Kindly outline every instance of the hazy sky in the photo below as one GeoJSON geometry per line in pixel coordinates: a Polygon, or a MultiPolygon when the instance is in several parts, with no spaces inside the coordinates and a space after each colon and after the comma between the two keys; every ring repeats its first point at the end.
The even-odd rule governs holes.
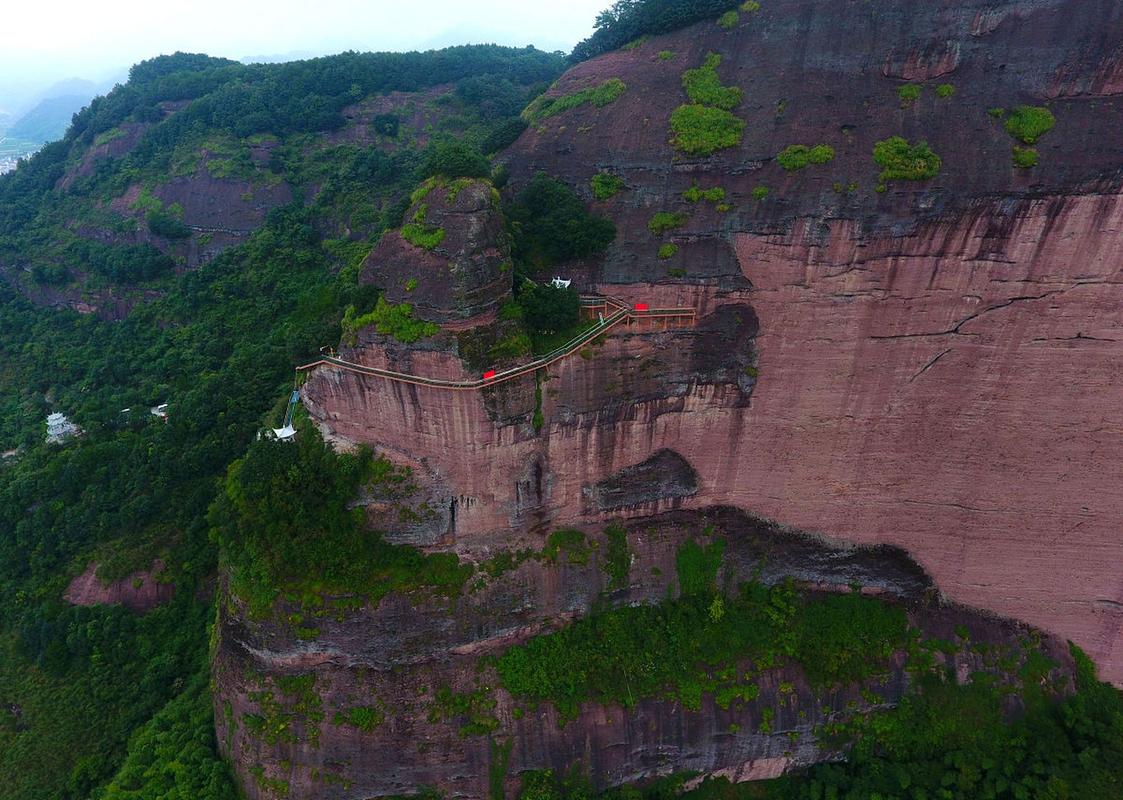
{"type": "Polygon", "coordinates": [[[236,58],[290,54],[317,55],[345,50],[393,50],[426,49],[450,44],[492,42],[519,46],[533,44],[545,50],[567,50],[591,32],[594,19],[612,0],[329,0],[60,0],[14,0],[0,9],[0,110],[23,103],[32,86],[37,90],[69,76],[101,81],[119,78],[129,65],[152,56],[179,50],[236,58]]]}

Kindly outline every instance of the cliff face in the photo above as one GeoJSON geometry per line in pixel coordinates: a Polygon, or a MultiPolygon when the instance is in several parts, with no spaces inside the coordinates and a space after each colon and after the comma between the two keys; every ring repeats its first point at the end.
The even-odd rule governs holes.
{"type": "Polygon", "coordinates": [[[526,525],[597,518],[607,490],[662,449],[675,452],[696,476],[688,489],[651,482],[649,495],[612,510],[639,515],[670,506],[733,503],[788,524],[864,542],[893,542],[913,553],[951,597],[1040,624],[1086,647],[1113,681],[1123,681],[1123,585],[1117,576],[1120,462],[1121,250],[1118,171],[1123,162],[1113,131],[1122,121],[1117,89],[1123,12],[1114,3],[1024,2],[923,5],[883,2],[841,12],[832,3],[782,0],[743,17],[732,32],[707,22],[580,65],[558,81],[555,96],[619,76],[629,88],[611,106],[582,106],[540,122],[504,156],[516,185],[541,168],[583,189],[598,170],[619,174],[628,188],[598,206],[622,231],[606,260],[574,273],[611,295],[663,305],[694,305],[704,317],[734,304],[753,318],[735,343],[720,346],[742,360],[718,380],[692,371],[691,349],[714,339],[701,332],[611,338],[589,358],[559,362],[543,382],[544,429],[533,434],[530,380],[521,389],[521,424],[496,424],[480,397],[390,386],[339,374],[318,375],[308,393],[312,412],[339,435],[414,457],[445,484],[457,545],[526,525]],[[668,116],[686,97],[679,78],[713,52],[721,54],[720,81],[743,89],[744,143],[706,158],[686,158],[669,145],[668,116]],[[939,177],[922,183],[892,182],[878,193],[872,143],[895,134],[926,140],[943,159],[939,177]],[[1039,141],[1040,166],[1026,171],[1011,165],[1012,139],[988,109],[1050,101],[1057,127],[1039,141]],[[829,142],[838,154],[832,162],[787,174],[773,158],[787,144],[829,142]],[[953,84],[951,98],[937,97],[932,86],[904,109],[896,91],[904,79],[953,84]],[[685,201],[681,194],[693,185],[723,187],[733,210],[685,201]],[[653,213],[665,210],[688,214],[685,226],[659,238],[646,227],[653,213]],[[680,245],[670,261],[655,257],[667,237],[680,245]],[[749,197],[756,185],[771,188],[763,202],[749,197]]]}
{"type": "MultiPolygon", "coordinates": [[[[479,392],[442,390],[321,368],[303,390],[308,412],[342,446],[364,443],[410,467],[436,513],[422,524],[391,529],[390,537],[481,560],[505,550],[542,547],[544,534],[563,524],[590,530],[616,517],[632,520],[629,541],[639,555],[632,585],[612,602],[654,602],[668,590],[648,567],[666,572],[674,549],[650,550],[694,513],[718,504],[849,542],[900,547],[931,577],[931,585],[902,580],[897,561],[877,561],[857,581],[913,600],[928,591],[1035,624],[1088,650],[1109,680],[1123,683],[1123,543],[1118,534],[1123,473],[1123,214],[1119,146],[1123,13],[1116,3],[1036,0],[918,4],[895,0],[845,6],[820,0],[774,0],[727,32],[710,21],[574,67],[550,92],[554,97],[619,78],[628,88],[609,106],[584,105],[537,121],[504,156],[515,191],[541,169],[585,192],[598,171],[622,177],[625,190],[593,205],[621,231],[605,259],[560,270],[586,289],[649,306],[696,308],[698,327],[664,332],[621,330],[538,374],[479,392]],[[675,153],[668,118],[687,99],[680,79],[713,52],[721,84],[743,89],[744,142],[704,158],[675,153]],[[928,142],[943,161],[939,176],[919,183],[880,180],[873,143],[895,135],[928,142]],[[990,109],[1049,102],[1057,126],[1037,143],[1039,166],[1021,170],[1012,164],[1013,139],[990,109]],[[832,145],[835,159],[788,174],[774,157],[789,144],[832,145]],[[656,235],[648,225],[657,211],[683,214],[683,225],[656,235]],[[904,81],[928,82],[919,100],[903,102],[897,91],[904,81]],[[723,189],[723,203],[683,197],[694,186],[723,189]],[[954,86],[951,96],[937,96],[935,82],[954,86]]],[[[296,644],[285,628],[247,624],[236,610],[225,618],[216,675],[233,710],[220,729],[243,769],[289,763],[294,794],[321,797],[309,764],[347,776],[356,797],[401,793],[429,783],[466,796],[482,796],[495,753],[483,739],[461,738],[405,695],[433,685],[475,686],[473,658],[586,612],[604,579],[565,565],[559,575],[529,561],[466,603],[421,618],[399,598],[322,629],[314,644],[296,644]],[[337,704],[368,688],[401,713],[374,734],[323,732],[319,747],[254,741],[229,720],[258,712],[250,699],[269,678],[239,681],[245,667],[280,675],[312,671],[337,704]]],[[[582,753],[598,787],[682,768],[752,778],[830,755],[808,737],[791,749],[759,735],[760,707],[749,705],[737,721],[710,705],[694,716],[654,701],[633,710],[584,706],[579,721],[557,731],[550,710],[521,720],[499,692],[500,735],[513,743],[507,770],[570,767],[582,753]],[[731,720],[746,733],[726,738],[731,720]]],[[[342,355],[351,361],[441,378],[479,377],[479,366],[447,331],[431,343],[402,349],[367,331],[342,355]]],[[[828,586],[850,583],[821,551],[799,548],[776,560],[777,573],[828,586]]],[[[784,528],[722,519],[730,540],[784,542],[784,528]]],[[[774,680],[800,686],[786,730],[798,730],[820,701],[795,672],[774,680]]],[[[912,620],[927,631],[935,622],[919,607],[912,620]]]]}
{"type": "MultiPolygon", "coordinates": [[[[932,584],[899,550],[842,548],[784,531],[726,508],[705,514],[675,513],[629,527],[630,580],[614,589],[604,571],[604,540],[591,532],[592,552],[575,558],[561,553],[555,563],[532,558],[481,579],[456,600],[390,596],[378,604],[347,612],[326,611],[308,622],[318,627],[315,641],[299,641],[286,624],[250,622],[236,605],[221,614],[216,667],[218,736],[243,777],[249,797],[270,797],[284,784],[290,797],[357,798],[415,793],[426,786],[453,796],[485,797],[498,779],[513,793],[521,771],[551,769],[563,774],[580,764],[597,788],[687,769],[744,780],[774,777],[792,767],[832,757],[834,752],[815,738],[815,727],[898,699],[911,683],[902,652],[890,659],[886,673],[864,685],[813,688],[798,667],[760,668],[755,699],[721,708],[708,694],[697,711],[673,700],[640,700],[633,709],[587,702],[566,722],[550,704],[530,708],[498,686],[494,668],[484,659],[590,611],[595,603],[620,606],[657,602],[676,592],[676,549],[689,538],[714,536],[726,541],[726,559],[718,580],[728,588],[753,577],[769,584],[789,575],[827,591],[845,591],[854,583],[895,602],[910,603],[909,620],[928,636],[961,643],[937,662],[963,679],[975,670],[993,670],[1000,659],[1020,659],[1034,633],[1027,628],[960,609],[924,604],[932,584]],[[441,696],[476,696],[470,707],[453,712],[441,696]],[[376,709],[361,726],[347,721],[349,708],[376,709]]],[[[1059,664],[1052,677],[1059,691],[1067,691],[1072,665],[1060,641],[1044,638],[1041,648],[1059,664]]]]}
{"type": "MultiPolygon", "coordinates": [[[[732,457],[753,385],[757,317],[743,301],[718,307],[705,295],[687,291],[683,301],[713,306],[694,329],[683,332],[657,332],[609,337],[539,372],[540,393],[532,375],[478,392],[415,386],[336,370],[318,369],[302,392],[307,409],[329,435],[344,444],[365,443],[411,468],[434,489],[435,505],[445,511],[427,539],[468,550],[487,542],[512,544],[524,535],[542,536],[555,524],[606,519],[615,514],[643,515],[707,501],[693,472],[694,454],[684,460],[678,453],[707,441],[732,457]],[[544,424],[537,432],[533,422],[538,407],[544,424]],[[657,467],[646,462],[665,452],[657,467]]],[[[408,360],[389,358],[396,348],[373,338],[341,353],[354,362],[446,379],[476,378],[454,353],[413,352],[408,360]]],[[[719,476],[702,475],[702,483],[712,486],[719,476]]]]}
{"type": "Polygon", "coordinates": [[[716,482],[715,494],[777,520],[862,542],[895,542],[916,556],[946,593],[960,601],[1031,621],[1086,646],[1112,681],[1123,681],[1123,584],[1117,567],[1123,554],[1118,528],[1123,502],[1115,488],[1123,477],[1120,363],[1123,359],[1123,228],[1118,195],[1091,195],[980,205],[951,223],[926,225],[910,238],[863,238],[851,223],[834,224],[825,238],[801,225],[779,237],[739,236],[737,245],[761,320],[759,384],[745,422],[755,457],[740,460],[737,480],[716,482]]]}

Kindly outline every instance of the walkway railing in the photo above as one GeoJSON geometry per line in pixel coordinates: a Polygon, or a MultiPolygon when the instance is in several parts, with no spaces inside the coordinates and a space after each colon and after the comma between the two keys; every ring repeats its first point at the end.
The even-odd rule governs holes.
{"type": "Polygon", "coordinates": [[[693,324],[696,310],[688,308],[650,310],[644,303],[631,306],[613,298],[585,296],[581,298],[583,307],[590,309],[602,307],[616,309],[611,315],[604,317],[595,325],[549,353],[525,364],[499,371],[489,370],[479,379],[450,380],[424,377],[350,362],[335,356],[324,356],[314,362],[298,367],[298,371],[304,372],[320,367],[329,367],[364,375],[384,378],[401,383],[455,390],[475,390],[505,382],[530,374],[570,355],[621,323],[647,319],[687,319],[693,324]]]}

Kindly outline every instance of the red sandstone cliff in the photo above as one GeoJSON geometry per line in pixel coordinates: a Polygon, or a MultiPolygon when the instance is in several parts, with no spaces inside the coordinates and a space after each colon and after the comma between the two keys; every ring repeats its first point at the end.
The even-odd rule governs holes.
{"type": "MultiPolygon", "coordinates": [[[[305,394],[312,413],[337,435],[394,453],[430,477],[447,512],[428,537],[467,550],[551,525],[723,501],[791,525],[863,542],[893,542],[914,554],[951,598],[1037,623],[1086,647],[1112,680],[1123,681],[1122,470],[1122,223],[1117,176],[1123,157],[1114,134],[1123,118],[1112,80],[1120,62],[1099,31],[1123,32],[1123,12],[1115,3],[981,2],[847,11],[813,0],[778,0],[729,34],[708,23],[579,65],[560,81],[555,93],[620,76],[629,88],[608,108],[581,107],[534,126],[506,156],[515,185],[540,168],[583,186],[604,168],[623,176],[628,190],[599,206],[622,231],[606,261],[577,276],[623,298],[697,306],[704,325],[691,333],[612,337],[590,356],[560,362],[544,377],[542,432],[531,427],[533,385],[502,389],[510,414],[496,416],[494,399],[321,371],[305,394]],[[678,77],[712,51],[725,55],[720,78],[746,91],[744,145],[704,159],[682,159],[668,145],[667,117],[684,99],[678,77]],[[945,164],[938,179],[873,192],[877,171],[869,156],[874,141],[897,133],[929,140],[945,164]],[[1056,129],[1040,142],[1041,166],[1020,172],[1009,164],[1010,138],[985,110],[1059,96],[1056,129]],[[592,502],[665,449],[676,454],[694,476],[605,508],[592,502]],[[671,279],[645,223],[655,211],[682,209],[691,219],[674,235],[686,278],[671,279]],[[706,330],[733,305],[743,320],[722,350],[732,358],[717,374],[697,368],[706,330]],[[788,143],[820,141],[836,146],[836,161],[787,176],[771,158],[788,143]],[[899,107],[896,77],[918,80],[937,76],[957,86],[950,101],[927,94],[911,108],[899,107]],[[680,196],[693,183],[724,186],[735,208],[726,215],[680,196]],[[748,198],[756,184],[773,187],[764,203],[748,198]]],[[[353,358],[378,361],[378,346],[359,347],[353,358]]],[[[455,358],[434,369],[450,376],[465,367],[455,358]]]]}
{"type": "MultiPolygon", "coordinates": [[[[688,770],[746,780],[775,777],[787,769],[834,756],[831,746],[816,739],[815,727],[898,700],[914,679],[904,668],[903,652],[890,659],[885,673],[861,685],[813,688],[797,666],[738,665],[754,673],[759,696],[721,708],[709,694],[694,712],[675,699],[641,699],[633,708],[584,702],[576,718],[562,724],[552,705],[529,706],[500,687],[485,658],[590,611],[595,603],[632,604],[657,602],[678,590],[675,568],[677,548],[686,538],[720,536],[729,550],[719,580],[730,587],[752,577],[771,583],[787,575],[825,590],[844,591],[855,582],[896,602],[907,602],[909,619],[925,636],[973,644],[936,655],[937,663],[963,680],[977,670],[995,671],[1000,659],[1019,661],[1035,633],[1024,626],[963,609],[929,605],[923,600],[931,588],[926,576],[897,550],[843,548],[759,522],[732,510],[719,509],[705,515],[682,512],[660,516],[629,526],[627,537],[634,554],[626,587],[610,587],[599,554],[575,562],[562,555],[555,564],[532,559],[477,581],[457,599],[394,596],[343,612],[328,606],[306,620],[317,627],[315,641],[300,640],[283,621],[254,621],[236,602],[220,611],[214,678],[218,703],[217,736],[241,775],[249,798],[275,797],[272,787],[284,783],[287,797],[335,799],[415,794],[425,787],[454,797],[486,798],[499,778],[512,796],[525,770],[581,771],[598,788],[688,770]],[[470,713],[441,711],[440,689],[492,698],[470,713]],[[365,729],[347,723],[347,710],[358,705],[377,710],[365,729]],[[297,676],[311,688],[293,690],[297,676]],[[483,721],[484,732],[466,726],[483,721]]],[[[1041,649],[1058,664],[1052,685],[1066,692],[1073,666],[1062,642],[1045,636],[1041,649]]],[[[590,530],[594,552],[602,552],[603,537],[590,530]]],[[[296,603],[285,604],[284,613],[308,613],[296,603]]]]}
{"type": "MultiPolygon", "coordinates": [[[[391,525],[390,537],[480,561],[504,550],[541,546],[543,533],[565,524],[593,533],[612,517],[630,518],[629,540],[637,555],[631,585],[610,603],[653,602],[666,595],[674,543],[716,520],[741,568],[767,553],[771,581],[787,573],[824,588],[852,583],[915,601],[934,593],[1035,624],[1088,650],[1110,680],[1123,683],[1123,377],[1123,159],[1119,73],[1123,9],[1113,2],[1001,0],[847,6],[816,0],[774,0],[729,33],[709,22],[576,66],[550,92],[559,94],[619,77],[629,88],[609,107],[582,106],[536,124],[503,156],[515,190],[541,169],[586,192],[591,175],[607,170],[625,179],[625,191],[596,205],[621,231],[605,260],[562,270],[586,289],[656,306],[690,305],[699,312],[697,328],[655,333],[622,330],[545,370],[526,378],[479,392],[440,390],[320,368],[303,390],[310,415],[342,446],[362,442],[410,467],[434,513],[409,529],[391,525]],[[685,159],[669,145],[668,117],[685,98],[678,81],[710,52],[722,53],[721,81],[744,88],[745,142],[707,158],[685,159]],[[896,134],[929,141],[944,161],[936,180],[877,190],[872,143],[896,134]],[[1041,165],[1024,172],[1011,166],[1011,139],[987,109],[1050,101],[1058,127],[1040,142],[1041,165]],[[789,143],[834,145],[835,161],[787,175],[773,159],[789,143]],[[950,81],[957,92],[902,108],[896,88],[904,81],[950,81]],[[842,566],[840,551],[792,528],[854,543],[897,546],[842,566]],[[731,210],[682,198],[693,184],[724,188],[731,210]],[[685,226],[655,237],[647,223],[658,210],[686,213],[685,226]],[[666,240],[680,247],[670,260],[656,257],[666,240]],[[776,525],[710,507],[735,506],[776,525]],[[904,550],[931,579],[898,560],[904,550]]],[[[496,755],[483,740],[458,736],[454,721],[427,718],[428,687],[445,684],[465,691],[491,678],[477,658],[587,612],[604,583],[596,569],[528,562],[448,606],[395,597],[323,622],[314,641],[299,641],[284,623],[249,621],[236,607],[223,615],[215,672],[219,699],[232,703],[219,734],[243,775],[262,764],[266,777],[290,781],[294,796],[388,795],[432,785],[461,796],[482,797],[496,755]],[[263,742],[237,721],[263,711],[258,702],[282,676],[313,674],[326,712],[371,691],[387,709],[385,726],[363,733],[301,722],[292,742],[263,742]]],[[[735,721],[709,705],[693,715],[654,701],[630,711],[588,704],[572,727],[559,730],[550,714],[521,718],[498,689],[497,729],[513,742],[509,770],[567,768],[582,759],[598,787],[658,774],[669,765],[749,780],[828,756],[810,737],[793,750],[752,732],[763,706],[748,704],[735,721]]],[[[479,358],[459,322],[431,340],[405,347],[367,329],[341,354],[356,362],[443,378],[478,377],[479,358]]],[[[799,686],[782,729],[799,733],[820,706],[795,673],[776,676],[799,686]]],[[[929,631],[946,630],[953,614],[981,625],[975,612],[936,610],[919,602],[912,621],[929,631]]],[[[404,262],[380,274],[373,255],[364,277],[396,292],[404,262]]],[[[993,620],[982,636],[998,641],[1026,633],[993,620]]],[[[425,313],[447,323],[449,293],[425,313]]],[[[760,703],[777,703],[769,682],[760,703]]]]}

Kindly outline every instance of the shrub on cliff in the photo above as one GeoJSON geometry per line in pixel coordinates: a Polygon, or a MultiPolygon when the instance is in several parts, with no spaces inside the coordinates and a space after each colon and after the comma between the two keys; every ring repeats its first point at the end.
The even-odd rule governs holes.
{"type": "Polygon", "coordinates": [[[651,232],[657,235],[669,230],[681,227],[688,221],[689,217],[684,213],[658,212],[649,220],[648,227],[651,232]]]}
{"type": "Polygon", "coordinates": [[[801,145],[790,145],[777,155],[777,160],[783,169],[790,172],[800,170],[812,165],[818,165],[830,162],[835,156],[835,150],[829,145],[821,144],[811,147],[801,145]]]}
{"type": "Polygon", "coordinates": [[[181,221],[163,210],[153,209],[146,214],[146,221],[149,231],[155,235],[172,240],[188,239],[192,233],[191,229],[181,221]]]}
{"type": "Polygon", "coordinates": [[[921,181],[935,177],[940,172],[941,160],[929,147],[925,141],[912,145],[902,137],[894,136],[889,139],[876,142],[872,158],[882,169],[879,178],[882,183],[893,180],[921,181]]]}
{"type": "Polygon", "coordinates": [[[490,162],[478,149],[460,141],[435,143],[425,153],[422,170],[425,177],[440,176],[447,178],[484,178],[489,176],[491,172],[490,162]]]}
{"type": "Polygon", "coordinates": [[[723,86],[716,71],[722,60],[719,54],[709,53],[701,67],[684,71],[682,82],[688,96],[692,103],[710,106],[730,111],[742,103],[743,92],[739,87],[723,86]]]}
{"type": "Polygon", "coordinates": [[[1005,122],[1005,129],[1010,135],[1028,145],[1033,145],[1044,135],[1053,129],[1056,121],[1054,116],[1048,108],[1027,106],[1022,105],[1015,108],[1008,112],[1005,122]]]}
{"type": "Polygon", "coordinates": [[[701,709],[703,693],[715,693],[719,707],[727,708],[734,699],[754,695],[760,689],[733,666],[748,661],[774,665],[788,659],[803,666],[815,686],[852,682],[882,670],[895,649],[905,645],[908,623],[903,609],[854,594],[804,597],[786,585],[769,588],[747,583],[736,598],[715,593],[711,577],[716,568],[703,548],[698,580],[689,585],[690,593],[658,605],[616,608],[595,613],[551,634],[540,635],[507,650],[495,664],[503,686],[519,701],[554,703],[562,720],[575,719],[582,702],[617,703],[631,710],[644,698],[673,698],[691,710],[701,709]]]}
{"type": "Polygon", "coordinates": [[[442,243],[446,234],[443,228],[428,226],[420,222],[413,221],[402,226],[400,233],[403,239],[415,246],[431,252],[442,243]]]}
{"type": "MultiPolygon", "coordinates": [[[[515,117],[505,122],[485,138],[481,144],[481,151],[486,154],[494,154],[504,150],[518,140],[528,126],[526,121],[519,117],[515,117]]],[[[498,181],[493,181],[499,187],[498,181]]]]}
{"type": "Polygon", "coordinates": [[[548,118],[588,103],[599,108],[615,102],[626,90],[626,84],[618,78],[610,78],[597,86],[589,87],[555,97],[541,96],[527,106],[522,115],[529,124],[536,125],[548,118]]]}
{"type": "Polygon", "coordinates": [[[1013,156],[1013,162],[1016,167],[1023,169],[1027,169],[1035,167],[1038,162],[1038,151],[1033,148],[1023,148],[1015,145],[1012,152],[1013,156]]]}
{"type": "Polygon", "coordinates": [[[515,258],[518,263],[533,270],[547,267],[574,259],[591,257],[603,253],[616,237],[616,227],[609,219],[589,213],[580,197],[566,184],[539,172],[531,180],[526,187],[505,209],[513,237],[515,258]]]}
{"type": "Polygon", "coordinates": [[[687,190],[683,192],[683,199],[688,202],[695,203],[705,200],[716,204],[725,201],[726,197],[726,191],[721,187],[714,187],[703,189],[695,183],[687,190]]]}
{"type": "Polygon", "coordinates": [[[391,336],[398,341],[404,343],[412,343],[437,334],[440,330],[439,326],[430,322],[414,318],[412,306],[408,303],[391,304],[383,297],[379,297],[375,309],[365,314],[356,316],[355,306],[348,306],[343,317],[342,324],[344,340],[354,344],[358,330],[374,325],[378,333],[391,336]]]}
{"type": "Polygon", "coordinates": [[[610,173],[601,172],[592,177],[590,183],[594,197],[598,200],[607,200],[614,196],[624,189],[625,185],[623,179],[610,173]]]}
{"type": "Polygon", "coordinates": [[[741,142],[746,124],[745,121],[722,109],[693,104],[681,106],[674,111],[671,117],[671,128],[674,135],[672,141],[675,148],[688,155],[707,156],[719,150],[738,146],[741,142]]]}
{"type": "Polygon", "coordinates": [[[397,138],[400,130],[400,118],[396,115],[391,113],[375,114],[371,119],[371,128],[378,134],[392,138],[397,138]]]}
{"type": "Polygon", "coordinates": [[[899,87],[898,91],[898,95],[902,108],[907,108],[920,98],[923,90],[922,86],[915,84],[906,84],[899,87]]]}

